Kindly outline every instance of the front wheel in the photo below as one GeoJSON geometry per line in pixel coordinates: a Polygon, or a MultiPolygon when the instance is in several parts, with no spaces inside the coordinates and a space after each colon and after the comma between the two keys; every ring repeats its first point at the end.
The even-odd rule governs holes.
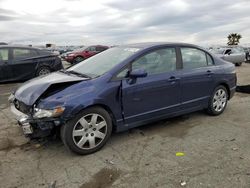
{"type": "Polygon", "coordinates": [[[228,94],[227,90],[224,86],[220,85],[221,86],[216,87],[213,93],[213,94],[210,99],[209,103],[208,108],[207,110],[210,115],[218,115],[222,113],[225,109],[227,105],[228,98],[228,94]]]}
{"type": "Polygon", "coordinates": [[[83,155],[92,153],[97,151],[101,149],[105,144],[109,138],[111,134],[112,130],[112,121],[110,116],[108,112],[102,108],[96,107],[92,107],[81,112],[73,119],[61,127],[61,137],[64,144],[69,150],[78,154],[83,155]]]}
{"type": "Polygon", "coordinates": [[[241,66],[242,64],[242,62],[234,64],[237,66],[241,66]]]}

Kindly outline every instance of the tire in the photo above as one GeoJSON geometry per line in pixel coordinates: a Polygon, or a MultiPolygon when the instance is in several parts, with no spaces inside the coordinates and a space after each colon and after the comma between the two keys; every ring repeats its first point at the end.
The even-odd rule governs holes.
{"type": "Polygon", "coordinates": [[[84,58],[80,56],[79,56],[74,59],[74,63],[78,63],[84,60],[84,58]]]}
{"type": "Polygon", "coordinates": [[[216,115],[220,115],[225,109],[227,105],[228,99],[228,92],[226,88],[224,86],[220,85],[217,87],[216,87],[209,101],[207,112],[211,115],[216,116],[216,115]]]}
{"type": "Polygon", "coordinates": [[[38,69],[36,72],[36,76],[40,76],[45,75],[51,73],[51,69],[49,67],[43,66],[39,68],[38,69]]]}
{"type": "Polygon", "coordinates": [[[98,107],[92,107],[82,111],[71,120],[69,121],[61,127],[61,138],[66,148],[75,153],[82,155],[90,154],[95,152],[101,149],[106,143],[110,136],[112,132],[112,121],[110,116],[108,112],[102,108],[98,107]]]}
{"type": "Polygon", "coordinates": [[[237,66],[241,66],[242,64],[242,62],[234,64],[237,66]]]}

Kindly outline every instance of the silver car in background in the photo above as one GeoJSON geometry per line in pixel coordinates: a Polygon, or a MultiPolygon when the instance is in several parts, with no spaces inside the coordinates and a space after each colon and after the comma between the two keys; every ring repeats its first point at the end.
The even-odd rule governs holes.
{"type": "Polygon", "coordinates": [[[246,47],[242,48],[244,49],[246,56],[246,62],[248,62],[249,64],[250,60],[250,47],[246,47]]]}
{"type": "Polygon", "coordinates": [[[209,50],[213,53],[221,58],[225,60],[233,63],[237,66],[241,66],[242,62],[245,62],[246,60],[246,54],[243,48],[241,47],[218,47],[220,48],[216,48],[209,50]]]}

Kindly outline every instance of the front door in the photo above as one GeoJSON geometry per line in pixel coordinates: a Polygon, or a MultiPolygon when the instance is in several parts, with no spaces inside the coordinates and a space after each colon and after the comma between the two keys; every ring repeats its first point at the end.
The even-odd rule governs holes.
{"type": "Polygon", "coordinates": [[[132,64],[132,71],[138,69],[143,69],[147,72],[147,76],[142,78],[138,78],[131,82],[130,78],[123,80],[122,87],[123,108],[124,114],[125,122],[129,124],[130,123],[139,121],[141,122],[162,117],[167,115],[169,113],[173,113],[178,111],[180,103],[180,81],[177,76],[176,65],[176,52],[175,48],[164,48],[152,51],[142,56],[136,60],[132,64]]]}

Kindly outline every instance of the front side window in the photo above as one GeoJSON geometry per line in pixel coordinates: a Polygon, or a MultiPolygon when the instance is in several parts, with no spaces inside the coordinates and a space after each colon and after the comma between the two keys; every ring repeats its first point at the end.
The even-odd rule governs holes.
{"type": "Polygon", "coordinates": [[[181,48],[182,59],[183,63],[183,69],[192,69],[196,68],[205,67],[207,66],[207,62],[206,53],[203,51],[193,48],[183,47],[185,48],[181,48]]]}
{"type": "Polygon", "coordinates": [[[152,75],[157,74],[168,72],[176,70],[176,53],[175,48],[167,48],[163,49],[160,49],[149,53],[141,57],[132,63],[132,70],[137,69],[145,69],[148,75],[152,75]]]}
{"type": "Polygon", "coordinates": [[[227,55],[231,54],[232,52],[232,50],[230,49],[226,49],[224,54],[227,55]]]}
{"type": "Polygon", "coordinates": [[[0,49],[0,62],[3,61],[8,61],[9,51],[8,49],[0,49]]]}
{"type": "Polygon", "coordinates": [[[91,51],[96,51],[96,48],[92,46],[93,47],[90,47],[86,50],[91,51]]]}
{"type": "Polygon", "coordinates": [[[119,73],[118,73],[116,77],[119,78],[124,78],[128,76],[129,68],[126,68],[123,70],[119,73]]]}
{"type": "Polygon", "coordinates": [[[27,58],[28,58],[34,55],[31,51],[32,50],[26,49],[13,49],[13,59],[16,60],[21,60],[27,58]]]}

